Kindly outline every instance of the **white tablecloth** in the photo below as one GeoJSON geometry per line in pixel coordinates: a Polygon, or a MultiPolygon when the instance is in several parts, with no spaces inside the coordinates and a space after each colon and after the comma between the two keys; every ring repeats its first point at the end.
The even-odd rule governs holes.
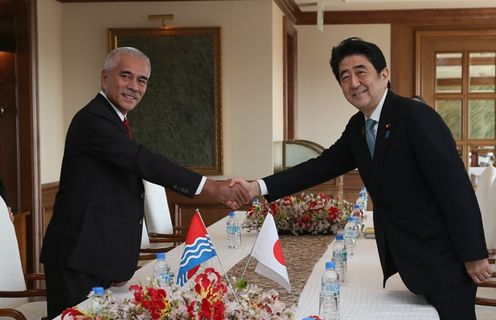
{"type": "MultiPolygon", "coordinates": [[[[382,275],[375,240],[360,239],[357,245],[355,255],[348,260],[348,268],[344,284],[341,289],[341,320],[385,320],[389,319],[394,320],[439,320],[439,316],[433,307],[427,303],[423,297],[414,295],[405,286],[397,273],[387,281],[386,289],[382,289],[382,275]]],[[[318,313],[318,295],[320,288],[320,277],[324,271],[325,261],[330,260],[331,254],[331,245],[316,265],[304,288],[299,300],[296,319],[300,319],[306,316],[318,313]]]]}
{"type": "MultiPolygon", "coordinates": [[[[424,299],[409,292],[397,275],[389,279],[385,290],[382,289],[382,276],[375,241],[362,239],[358,243],[355,256],[349,260],[346,283],[342,288],[341,303],[342,315],[341,320],[385,320],[389,319],[399,320],[440,320],[434,308],[426,303],[424,299]]],[[[219,265],[218,259],[214,258],[210,260],[211,266],[215,268],[222,273],[223,269],[227,271],[250,253],[257,236],[256,232],[249,233],[242,231],[241,247],[235,250],[227,248],[225,233],[225,218],[207,228],[224,268],[219,265]]],[[[300,297],[295,319],[301,319],[309,315],[318,314],[318,296],[320,288],[320,277],[324,270],[325,261],[329,260],[331,254],[330,247],[315,266],[300,297]]],[[[136,272],[130,281],[124,286],[110,288],[114,296],[119,298],[130,297],[129,285],[137,283],[147,284],[147,278],[152,272],[152,263],[148,263],[136,272]]],[[[167,260],[173,271],[177,272],[184,245],[180,245],[167,253],[167,260]]],[[[246,213],[237,211],[238,219],[242,222],[246,213]]],[[[85,307],[86,302],[82,302],[79,307],[85,307]]],[[[277,290],[284,290],[278,286],[277,290]]]]}

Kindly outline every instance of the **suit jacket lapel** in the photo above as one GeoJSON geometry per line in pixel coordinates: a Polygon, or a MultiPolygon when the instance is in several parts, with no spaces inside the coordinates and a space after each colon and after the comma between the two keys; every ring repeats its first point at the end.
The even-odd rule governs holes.
{"type": "Polygon", "coordinates": [[[379,185],[380,179],[389,147],[392,135],[393,135],[394,121],[394,107],[392,101],[393,92],[389,91],[386,97],[380,117],[378,125],[376,138],[375,145],[375,150],[372,168],[373,172],[373,180],[377,188],[379,185]]]}

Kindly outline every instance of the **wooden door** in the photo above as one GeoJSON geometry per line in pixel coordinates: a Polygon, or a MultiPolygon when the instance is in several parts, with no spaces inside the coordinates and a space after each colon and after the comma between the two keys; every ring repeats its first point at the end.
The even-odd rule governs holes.
{"type": "Polygon", "coordinates": [[[0,177],[3,181],[7,192],[7,197],[6,201],[16,212],[18,207],[17,186],[17,156],[18,152],[16,134],[17,136],[17,117],[16,94],[16,83],[15,70],[16,56],[14,51],[14,23],[13,19],[4,18],[0,20],[0,29],[12,32],[0,32],[0,44],[3,44],[0,48],[0,177]]]}

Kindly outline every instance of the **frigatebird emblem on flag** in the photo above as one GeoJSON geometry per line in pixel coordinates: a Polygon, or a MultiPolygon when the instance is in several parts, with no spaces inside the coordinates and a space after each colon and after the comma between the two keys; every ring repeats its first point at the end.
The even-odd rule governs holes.
{"type": "Polygon", "coordinates": [[[197,271],[202,263],[217,255],[216,251],[205,226],[198,209],[197,209],[191,221],[186,238],[184,250],[180,263],[177,279],[177,284],[183,286],[197,271]]]}

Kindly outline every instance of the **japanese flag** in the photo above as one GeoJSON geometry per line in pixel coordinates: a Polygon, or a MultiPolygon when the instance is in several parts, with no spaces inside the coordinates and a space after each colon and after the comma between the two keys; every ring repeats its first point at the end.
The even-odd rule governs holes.
{"type": "Polygon", "coordinates": [[[286,265],[275,223],[272,215],[268,213],[260,230],[260,232],[253,248],[252,255],[258,262],[255,271],[260,274],[274,281],[282,286],[289,292],[291,292],[291,287],[289,281],[286,265]]]}

